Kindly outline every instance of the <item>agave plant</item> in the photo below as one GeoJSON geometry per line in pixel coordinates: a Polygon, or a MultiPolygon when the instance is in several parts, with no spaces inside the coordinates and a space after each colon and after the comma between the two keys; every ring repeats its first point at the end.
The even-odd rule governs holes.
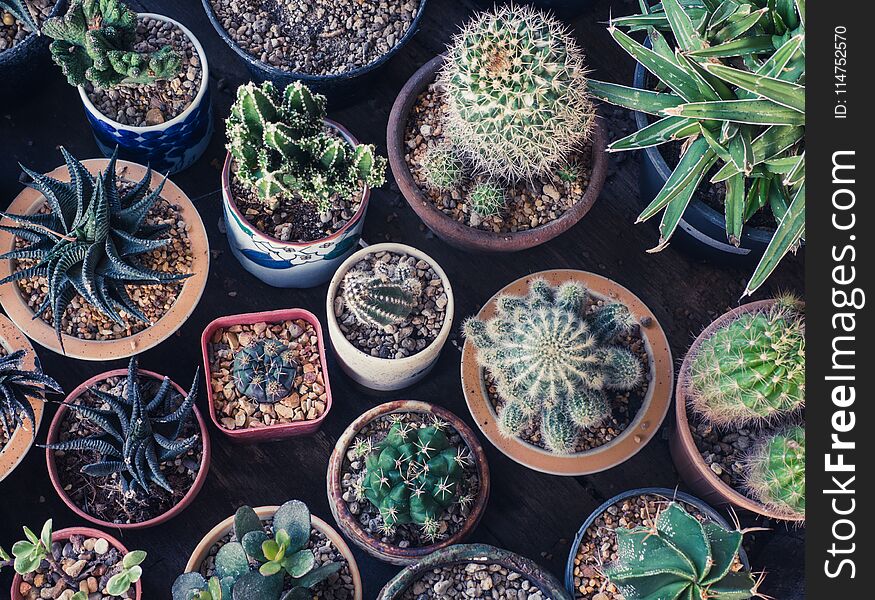
{"type": "Polygon", "coordinates": [[[650,9],[642,0],[642,14],[611,20],[610,32],[614,39],[659,82],[656,91],[590,81],[589,93],[610,103],[658,117],[652,124],[611,144],[611,152],[640,149],[671,142],[683,142],[683,155],[661,191],[638,217],[639,223],[661,214],[659,251],[667,245],[696,189],[713,168],[718,168],[710,182],[724,182],[726,235],[731,244],[739,245],[744,223],[768,204],[779,226],[745,289],[746,296],[758,289],[788,252],[797,250],[804,236],[805,196],[805,3],[801,0],[666,0],[650,9]],[[647,32],[652,46],[648,49],[619,28],[647,32]]]}
{"type": "Polygon", "coordinates": [[[31,8],[29,4],[29,0],[0,0],[0,13],[8,13],[17,21],[24,24],[29,31],[40,34],[40,29],[36,22],[31,8]]]}
{"type": "Polygon", "coordinates": [[[22,424],[22,414],[35,428],[36,422],[34,412],[29,400],[42,401],[46,390],[57,393],[63,393],[61,386],[52,378],[42,372],[38,364],[34,370],[27,370],[22,366],[26,354],[24,350],[19,350],[0,358],[0,424],[10,437],[15,429],[22,424]]]}

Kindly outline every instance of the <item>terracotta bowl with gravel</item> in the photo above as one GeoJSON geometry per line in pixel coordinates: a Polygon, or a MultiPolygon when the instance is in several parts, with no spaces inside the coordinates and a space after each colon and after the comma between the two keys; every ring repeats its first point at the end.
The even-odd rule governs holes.
{"type": "MultiPolygon", "coordinates": [[[[210,259],[208,238],[198,210],[179,186],[168,179],[164,185],[161,199],[146,218],[169,219],[174,223],[170,235],[174,242],[167,249],[159,251],[153,262],[176,260],[181,271],[191,273],[187,279],[170,285],[137,287],[132,293],[144,288],[146,293],[140,307],[153,317],[153,324],[147,325],[131,317],[126,319],[126,328],[119,327],[96,311],[88,310],[89,306],[81,297],[69,306],[63,322],[63,349],[51,324],[46,318],[34,318],[35,307],[40,305],[40,278],[32,280],[33,291],[28,295],[21,286],[31,280],[7,283],[0,288],[0,303],[9,318],[33,341],[57,353],[81,360],[102,361],[125,358],[141,353],[156,346],[174,334],[192,314],[200,300],[207,281],[210,259]],[[173,249],[178,242],[179,250],[173,249]]],[[[33,214],[43,209],[45,200],[41,193],[31,188],[24,188],[6,211],[13,214],[33,214]]],[[[119,179],[137,182],[146,175],[146,167],[119,159],[117,166],[119,179]]],[[[89,159],[81,162],[93,175],[102,172],[110,162],[106,159],[89,159]]],[[[7,232],[0,232],[0,253],[6,253],[15,247],[18,238],[7,232]]],[[[9,276],[18,265],[12,261],[0,261],[0,279],[9,276]]],[[[70,180],[66,166],[61,166],[47,174],[63,182],[70,180]]],[[[163,175],[153,171],[151,184],[153,188],[161,183],[163,175]]],[[[2,225],[13,225],[9,219],[3,219],[2,225]]],[[[161,264],[149,264],[157,268],[161,264]]]]}
{"type": "Polygon", "coordinates": [[[478,362],[474,345],[469,339],[464,343],[461,365],[463,392],[472,417],[483,433],[496,448],[516,462],[534,470],[554,475],[577,476],[600,472],[619,465],[640,451],[656,434],[668,412],[673,386],[674,368],[670,348],[665,334],[654,313],[634,294],[614,281],[596,274],[577,270],[552,270],[536,273],[516,280],[497,292],[481,309],[477,315],[478,320],[488,320],[495,315],[497,298],[502,295],[526,296],[532,279],[544,279],[553,288],[567,281],[575,281],[588,288],[593,302],[619,302],[627,306],[638,322],[630,348],[646,365],[644,376],[637,389],[611,400],[613,424],[609,427],[589,428],[580,438],[577,452],[565,454],[550,453],[535,437],[506,437],[499,431],[497,410],[503,401],[496,391],[494,381],[478,362]]]}
{"type": "Polygon", "coordinates": [[[465,190],[452,190],[452,197],[429,190],[412,172],[412,168],[421,163],[418,147],[442,142],[438,132],[441,122],[419,124],[415,115],[428,115],[427,106],[440,103],[440,94],[433,84],[444,61],[444,56],[437,56],[415,72],[399,93],[391,110],[387,131],[387,150],[392,173],[405,199],[420,218],[437,236],[449,244],[464,250],[483,252],[511,252],[527,249],[545,243],[571,228],[590,210],[601,192],[607,173],[607,139],[600,121],[596,117],[593,135],[579,157],[585,182],[563,183],[556,178],[538,183],[539,189],[532,188],[532,182],[515,185],[512,193],[517,197],[511,204],[510,214],[501,216],[500,222],[494,218],[472,221],[472,212],[466,208],[465,190]],[[427,126],[431,141],[426,143],[423,128],[427,126]]]}
{"type": "Polygon", "coordinates": [[[380,560],[397,565],[420,564],[423,558],[461,542],[470,536],[484,514],[491,488],[490,473],[484,450],[473,431],[458,416],[443,408],[429,403],[406,400],[398,400],[379,405],[364,413],[348,426],[339,439],[330,457],[327,474],[328,495],[332,513],[341,531],[358,546],[370,555],[380,560]],[[470,502],[458,503],[446,509],[439,519],[441,534],[435,538],[427,538],[419,534],[418,526],[412,524],[398,525],[395,532],[387,533],[379,528],[382,521],[379,510],[366,499],[359,499],[353,491],[356,478],[364,475],[363,458],[354,456],[356,441],[368,440],[374,450],[396,419],[402,419],[421,428],[439,422],[445,430],[450,441],[465,449],[465,456],[470,456],[459,484],[470,502]]]}

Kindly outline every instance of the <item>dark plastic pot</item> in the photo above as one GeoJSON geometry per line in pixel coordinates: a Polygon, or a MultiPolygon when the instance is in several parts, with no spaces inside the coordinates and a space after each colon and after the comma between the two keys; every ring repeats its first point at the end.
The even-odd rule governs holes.
{"type": "MultiPolygon", "coordinates": [[[[38,77],[44,77],[50,67],[50,60],[48,56],[48,47],[51,41],[48,36],[32,33],[23,40],[8,50],[0,51],[0,79],[6,84],[0,87],[0,104],[5,105],[10,104],[17,98],[23,99],[30,98],[32,94],[21,92],[29,87],[27,83],[34,80],[38,77]]],[[[57,16],[67,4],[67,0],[57,0],[50,16],[57,16]]]]}

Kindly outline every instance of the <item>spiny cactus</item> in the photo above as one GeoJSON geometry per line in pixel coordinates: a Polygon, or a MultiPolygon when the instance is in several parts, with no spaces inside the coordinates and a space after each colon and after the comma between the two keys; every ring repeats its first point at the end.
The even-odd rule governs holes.
{"type": "Polygon", "coordinates": [[[448,48],[446,62],[439,75],[439,81],[444,90],[448,110],[445,122],[446,133],[478,170],[505,179],[530,179],[547,172],[563,161],[589,136],[594,119],[594,109],[587,93],[586,69],[580,48],[561,23],[543,12],[524,5],[510,5],[479,14],[464,27],[448,48]]]}
{"type": "Polygon", "coordinates": [[[343,564],[339,562],[330,562],[317,567],[315,554],[308,548],[311,532],[311,517],[309,509],[303,502],[292,500],[279,507],[273,517],[271,528],[272,537],[265,532],[263,523],[255,511],[246,505],[237,510],[234,520],[234,540],[222,545],[215,557],[215,575],[208,580],[199,573],[186,573],[178,577],[172,588],[172,600],[229,600],[233,599],[254,600],[308,600],[314,597],[312,590],[318,584],[339,571],[343,564]]]}
{"type": "Polygon", "coordinates": [[[805,404],[805,333],[804,318],[798,298],[786,297],[776,301],[769,309],[742,314],[703,341],[690,367],[691,386],[688,396],[691,408],[707,422],[722,427],[736,427],[751,423],[761,424],[786,417],[800,410],[805,404]]]}
{"type": "Polygon", "coordinates": [[[314,205],[323,213],[329,210],[338,197],[346,199],[361,193],[361,186],[378,187],[384,182],[385,159],[376,155],[373,146],[360,144],[353,147],[345,140],[328,132],[324,121],[326,114],[326,98],[312,92],[297,80],[280,93],[270,81],[259,85],[249,83],[238,88],[237,97],[227,121],[228,149],[233,157],[237,176],[242,182],[257,192],[260,199],[271,208],[276,208],[282,196],[295,197],[314,205]]]}
{"type": "Polygon", "coordinates": [[[428,184],[435,189],[442,191],[448,190],[460,183],[464,178],[464,163],[452,147],[447,144],[428,147],[422,161],[422,167],[428,184]]]}
{"type": "Polygon", "coordinates": [[[760,596],[757,590],[759,583],[747,570],[736,571],[734,567],[741,547],[743,532],[729,530],[712,521],[700,522],[677,503],[671,502],[657,517],[652,527],[621,528],[617,530],[618,560],[605,568],[604,573],[626,600],[734,599],[741,600],[760,596]]]}
{"type": "Polygon", "coordinates": [[[805,516],[805,432],[802,426],[793,426],[785,430],[770,436],[755,449],[747,459],[745,473],[745,485],[756,499],[772,510],[789,519],[804,520],[805,516]]]}
{"type": "Polygon", "coordinates": [[[36,419],[30,400],[43,401],[45,392],[63,393],[61,386],[52,378],[42,372],[38,363],[34,370],[27,370],[23,368],[23,362],[26,355],[25,350],[18,350],[0,358],[0,423],[8,436],[11,437],[13,433],[23,422],[23,417],[30,421],[32,432],[35,436],[36,419]]]}
{"type": "Polygon", "coordinates": [[[0,230],[9,232],[29,244],[0,256],[0,260],[32,259],[35,265],[15,271],[0,284],[28,278],[43,277],[47,279],[48,296],[33,316],[39,317],[51,309],[54,328],[63,350],[62,323],[66,308],[78,294],[107,318],[123,326],[122,311],[146,323],[148,319],[129,295],[126,285],[151,285],[179,281],[191,275],[156,271],[140,265],[137,257],[166,245],[172,240],[158,238],[170,225],[155,226],[144,223],[149,211],[161,196],[163,182],[154,190],[150,190],[152,174],[150,169],[134,187],[123,189],[118,186],[115,153],[104,171],[95,177],[65,149],[61,148],[70,176],[70,182],[63,182],[23,167],[32,180],[28,185],[44,196],[50,212],[18,215],[4,213],[0,215],[16,222],[16,227],[0,226],[0,230]]]}
{"type": "Polygon", "coordinates": [[[43,32],[54,40],[50,47],[53,59],[61,68],[71,85],[80,86],[89,81],[98,88],[111,88],[121,84],[150,84],[157,80],[174,78],[182,69],[182,57],[168,45],[154,52],[138,52],[134,50],[137,26],[137,15],[120,0],[72,0],[68,10],[64,15],[47,19],[43,26],[43,32]]]}
{"type": "Polygon", "coordinates": [[[556,175],[564,182],[570,183],[578,180],[581,173],[581,166],[576,162],[569,162],[559,166],[556,170],[556,175]]]}
{"type": "Polygon", "coordinates": [[[39,34],[40,30],[29,4],[29,0],[0,0],[0,16],[4,13],[8,13],[17,21],[25,25],[29,31],[39,34]]]}
{"type": "Polygon", "coordinates": [[[464,325],[465,336],[476,346],[478,363],[490,371],[496,382],[498,394],[505,403],[498,416],[499,430],[507,437],[517,437],[528,427],[539,420],[545,445],[555,454],[573,453],[581,429],[598,426],[611,416],[606,390],[631,390],[641,381],[643,369],[640,360],[630,351],[616,344],[619,334],[629,332],[635,321],[609,303],[587,314],[588,290],[578,282],[565,282],[556,289],[542,279],[534,279],[526,297],[505,295],[498,297],[496,316],[485,322],[472,317],[464,325]]]}
{"type": "Polygon", "coordinates": [[[233,360],[232,375],[237,390],[242,394],[260,403],[273,404],[289,396],[292,392],[299,369],[299,365],[293,353],[287,346],[276,340],[270,339],[263,339],[238,350],[233,360]]]}
{"type": "Polygon", "coordinates": [[[343,282],[343,300],[357,321],[368,326],[381,329],[391,325],[400,323],[408,317],[415,306],[422,289],[421,283],[417,277],[413,266],[406,262],[399,262],[393,267],[385,261],[381,260],[375,263],[373,273],[357,270],[350,271],[345,276],[343,282]]]}
{"type": "Polygon", "coordinates": [[[476,184],[470,192],[468,197],[472,211],[483,217],[493,216],[499,214],[503,209],[506,203],[506,199],[505,192],[502,186],[494,182],[490,181],[476,184]]]}
{"type": "Polygon", "coordinates": [[[89,390],[101,402],[109,406],[109,410],[90,407],[80,403],[65,405],[71,410],[77,413],[100,429],[100,433],[84,438],[75,438],[43,446],[51,450],[70,451],[93,451],[99,454],[98,460],[81,468],[83,474],[94,477],[118,476],[122,491],[126,493],[151,493],[152,483],[169,492],[174,491],[163,473],[162,465],[186,453],[198,443],[200,434],[183,437],[185,431],[194,418],[192,410],[199,391],[200,368],[196,373],[187,397],[180,399],[169,378],[165,377],[156,391],[148,397],[137,370],[137,357],[132,357],[129,363],[126,383],[120,395],[108,393],[95,387],[89,390]]]}

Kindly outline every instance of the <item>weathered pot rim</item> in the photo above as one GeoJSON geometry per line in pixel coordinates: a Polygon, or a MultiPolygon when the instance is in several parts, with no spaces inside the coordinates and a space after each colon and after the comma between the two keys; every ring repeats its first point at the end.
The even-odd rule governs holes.
{"type": "Polygon", "coordinates": [[[473,430],[456,415],[445,408],[429,403],[411,400],[396,400],[379,405],[358,416],[344,431],[338,440],[329,460],[327,472],[327,483],[329,502],[333,516],[341,529],[354,543],[373,556],[393,564],[408,564],[461,541],[470,535],[484,514],[491,490],[491,481],[489,468],[485,453],[473,430]],[[463,528],[451,537],[427,546],[404,548],[380,542],[367,534],[349,510],[343,499],[342,480],[343,464],[348,448],[362,428],[379,417],[398,412],[405,413],[428,413],[436,415],[451,425],[459,434],[469,449],[477,469],[480,486],[476,499],[463,528]]]}
{"type": "MultiPolygon", "coordinates": [[[[311,520],[313,527],[327,537],[343,556],[347,560],[355,589],[354,600],[361,600],[363,592],[362,582],[360,572],[354,555],[340,534],[326,522],[320,518],[311,514],[311,520]]],[[[235,515],[231,515],[216,525],[202,538],[193,551],[185,567],[185,572],[198,572],[201,564],[206,558],[212,546],[233,529],[235,515]]],[[[278,504],[253,508],[257,515],[263,520],[273,515],[279,507],[278,504]]]]}
{"type": "MultiPolygon", "coordinates": [[[[101,527],[125,530],[143,529],[162,524],[176,516],[191,504],[203,486],[209,471],[211,455],[211,445],[206,423],[197,407],[192,407],[200,431],[202,454],[199,469],[195,479],[188,491],[171,509],[155,517],[139,523],[112,523],[93,516],[81,509],[64,490],[53,450],[46,449],[46,463],[53,488],[64,504],[80,517],[101,527]]],[[[81,384],[69,394],[65,400],[65,404],[71,403],[96,384],[113,377],[127,376],[128,369],[115,369],[94,376],[81,384]]],[[[60,427],[69,408],[62,404],[56,412],[49,428],[47,445],[58,441],[60,427]]],[[[162,380],[164,376],[145,369],[137,369],[138,375],[162,380]]],[[[172,386],[184,396],[188,396],[186,391],[171,379],[172,386]]]]}
{"type": "Polygon", "coordinates": [[[163,130],[183,122],[200,104],[205,95],[209,85],[209,69],[206,54],[201,44],[193,32],[178,21],[167,16],[149,12],[136,13],[139,18],[149,18],[169,23],[181,30],[191,41],[198,55],[201,65],[201,84],[197,94],[184,111],[172,119],[156,125],[138,126],[125,125],[102,113],[92,102],[85,91],[83,86],[78,86],[78,92],[85,108],[101,120],[118,129],[139,133],[163,130]]]}
{"type": "MultiPolygon", "coordinates": [[[[153,173],[151,184],[154,187],[165,181],[161,196],[170,204],[178,207],[186,224],[190,226],[188,232],[192,258],[191,276],[182,281],[182,289],[171,307],[159,320],[132,336],[109,340],[86,340],[63,333],[64,351],[60,346],[54,328],[40,319],[34,319],[33,311],[21,295],[16,282],[9,282],[0,288],[0,303],[8,316],[29,338],[44,347],[69,358],[96,361],[129,357],[153,348],[175,333],[192,314],[201,298],[207,282],[210,260],[209,241],[198,210],[181,188],[169,179],[165,179],[158,173],[153,173]]],[[[43,194],[27,186],[16,197],[6,211],[14,213],[30,213],[42,206],[43,194]]],[[[118,170],[126,172],[126,177],[135,178],[146,176],[146,167],[129,161],[117,160],[118,170]]],[[[83,165],[93,174],[105,168],[110,160],[101,158],[82,161],[83,165]]],[[[0,232],[0,254],[13,249],[15,237],[7,232],[0,232]]],[[[68,181],[69,175],[66,166],[61,166],[46,174],[57,179],[68,181]]],[[[0,280],[12,274],[11,261],[0,261],[0,280]]],[[[3,224],[12,225],[12,221],[4,217],[3,224]]]]}
{"type": "Polygon", "coordinates": [[[442,348],[452,328],[455,305],[454,296],[449,278],[438,262],[425,252],[406,244],[386,242],[367,246],[350,255],[337,269],[331,279],[326,297],[326,316],[331,326],[339,331],[339,324],[334,313],[333,303],[340,284],[350,268],[366,256],[382,251],[404,254],[426,261],[441,279],[448,299],[442,326],[434,340],[419,352],[410,356],[399,358],[383,358],[371,356],[353,345],[342,333],[331,338],[337,352],[358,354],[362,359],[375,365],[384,364],[388,361],[394,365],[404,366],[421,362],[424,354],[434,347],[442,348]]]}
{"type": "Polygon", "coordinates": [[[481,431],[497,449],[516,462],[534,470],[553,475],[578,476],[604,471],[627,460],[639,452],[655,436],[669,409],[674,375],[674,365],[666,336],[654,313],[631,291],[610,279],[594,273],[570,269],[556,269],[534,273],[515,280],[498,291],[483,306],[477,314],[478,319],[488,319],[494,315],[496,299],[503,294],[521,295],[526,293],[531,280],[544,277],[552,286],[571,279],[581,282],[597,297],[618,300],[624,303],[638,319],[649,318],[650,324],[640,326],[641,336],[650,359],[650,383],[642,404],[634,418],[622,433],[607,443],[588,451],[567,455],[556,455],[517,438],[506,438],[498,431],[496,415],[484,386],[483,371],[476,359],[476,351],[470,340],[466,340],[462,352],[461,368],[463,391],[471,414],[481,431]]]}
{"type": "Polygon", "coordinates": [[[589,184],[582,197],[569,209],[552,221],[524,231],[497,233],[474,228],[457,221],[444,213],[433,205],[415,182],[405,159],[406,146],[404,136],[408,116],[419,95],[434,79],[445,57],[440,54],[419,68],[404,85],[395,100],[389,118],[387,132],[387,149],[391,169],[404,198],[424,223],[444,240],[452,239],[452,244],[468,249],[493,252],[519,251],[539,245],[565,232],[577,223],[592,207],[601,192],[607,173],[606,135],[599,119],[595,118],[592,139],[592,171],[589,184]]]}
{"type": "MultiPolygon", "coordinates": [[[[99,530],[87,527],[70,527],[53,532],[52,538],[53,542],[67,540],[74,535],[80,535],[90,538],[104,539],[124,555],[129,553],[128,549],[118,540],[114,537],[99,530]]],[[[13,579],[11,595],[12,600],[21,600],[22,597],[19,592],[20,584],[22,581],[21,575],[15,574],[13,579]]],[[[142,581],[138,580],[134,585],[135,593],[135,600],[140,600],[142,597],[142,581]]]]}

